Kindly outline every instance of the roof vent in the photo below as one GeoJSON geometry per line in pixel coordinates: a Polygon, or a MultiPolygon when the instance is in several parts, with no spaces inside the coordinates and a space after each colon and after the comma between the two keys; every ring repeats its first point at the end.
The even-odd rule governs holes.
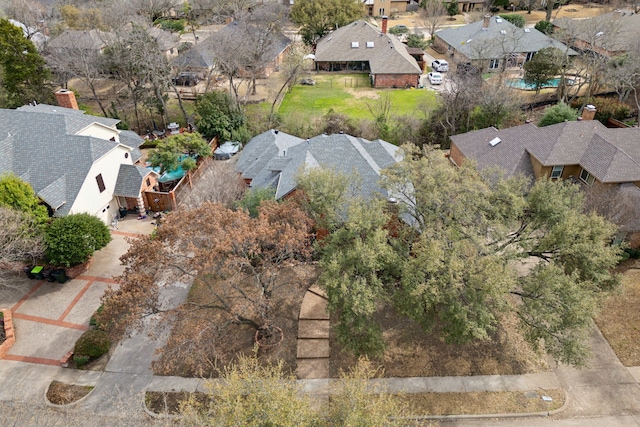
{"type": "Polygon", "coordinates": [[[355,41],[353,42],[351,42],[351,47],[354,48],[359,48],[359,42],[355,41]]]}
{"type": "Polygon", "coordinates": [[[507,33],[507,31],[505,30],[500,30],[500,32],[502,35],[506,35],[507,33]]]}
{"type": "Polygon", "coordinates": [[[370,41],[366,42],[366,47],[368,48],[372,48],[374,47],[374,43],[373,41],[370,41]]]}
{"type": "Polygon", "coordinates": [[[496,17],[496,23],[502,23],[503,21],[502,19],[498,17],[497,19],[496,17]]]}
{"type": "Polygon", "coordinates": [[[531,29],[529,28],[525,28],[524,31],[526,33],[530,33],[531,31],[531,29]]]}
{"type": "Polygon", "coordinates": [[[605,33],[601,31],[599,32],[598,32],[594,35],[597,37],[599,37],[603,35],[605,33]]]}
{"type": "Polygon", "coordinates": [[[493,147],[494,147],[501,142],[501,139],[497,137],[493,139],[488,143],[493,147]]]}

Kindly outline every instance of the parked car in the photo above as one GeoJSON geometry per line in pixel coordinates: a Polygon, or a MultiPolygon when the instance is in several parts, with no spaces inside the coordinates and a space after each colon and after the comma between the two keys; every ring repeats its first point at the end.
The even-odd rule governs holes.
{"type": "Polygon", "coordinates": [[[431,67],[434,71],[441,72],[447,72],[449,69],[449,65],[447,61],[442,59],[437,59],[432,62],[431,67]]]}
{"type": "Polygon", "coordinates": [[[315,80],[311,79],[302,79],[301,82],[302,85],[308,85],[312,86],[316,84],[315,80]]]}
{"type": "Polygon", "coordinates": [[[434,85],[438,85],[442,83],[443,82],[443,78],[441,74],[437,72],[431,72],[429,73],[428,74],[428,78],[431,84],[434,85]]]}
{"type": "Polygon", "coordinates": [[[197,74],[193,73],[181,73],[172,79],[173,84],[183,86],[192,86],[196,85],[199,81],[197,74]]]}

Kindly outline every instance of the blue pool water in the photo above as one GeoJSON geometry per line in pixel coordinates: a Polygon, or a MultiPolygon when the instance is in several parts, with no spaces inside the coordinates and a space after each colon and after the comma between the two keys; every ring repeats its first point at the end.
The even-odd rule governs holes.
{"type": "MultiPolygon", "coordinates": [[[[178,180],[182,178],[185,174],[185,172],[181,166],[178,166],[178,168],[170,171],[165,172],[164,174],[159,177],[159,182],[168,182],[178,180]]],[[[148,168],[153,170],[158,173],[160,173],[161,167],[153,167],[149,166],[148,168]]],[[[186,157],[186,155],[180,157],[179,161],[182,162],[186,157]]]]}
{"type": "MultiPolygon", "coordinates": [[[[514,79],[508,79],[506,84],[512,87],[524,90],[535,90],[535,84],[529,84],[525,83],[523,79],[519,78],[514,79]]],[[[540,87],[544,88],[554,88],[559,86],[561,78],[555,78],[550,80],[545,84],[540,87]]]]}

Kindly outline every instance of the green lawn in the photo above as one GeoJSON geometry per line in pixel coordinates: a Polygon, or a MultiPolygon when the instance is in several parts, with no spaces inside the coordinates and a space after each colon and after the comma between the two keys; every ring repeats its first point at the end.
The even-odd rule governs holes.
{"type": "Polygon", "coordinates": [[[303,120],[310,121],[315,118],[325,115],[330,109],[357,119],[374,119],[369,107],[376,111],[384,97],[388,96],[391,103],[391,115],[395,116],[410,115],[424,117],[424,110],[429,111],[435,108],[437,101],[435,92],[422,89],[371,89],[368,76],[361,74],[323,74],[314,76],[316,86],[308,86],[296,85],[285,97],[278,112],[283,116],[294,115],[303,120]]]}

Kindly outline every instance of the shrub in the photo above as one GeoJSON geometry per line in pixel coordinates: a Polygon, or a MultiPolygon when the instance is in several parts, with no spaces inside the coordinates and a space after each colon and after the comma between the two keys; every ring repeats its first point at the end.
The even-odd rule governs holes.
{"type": "Polygon", "coordinates": [[[111,343],[106,332],[97,329],[84,332],[76,342],[74,349],[74,362],[76,358],[81,359],[85,358],[92,359],[98,358],[108,351],[111,343]]]}
{"type": "Polygon", "coordinates": [[[563,122],[566,121],[575,121],[577,118],[577,112],[572,108],[568,105],[563,103],[558,103],[557,105],[547,108],[542,118],[538,124],[539,127],[541,127],[563,122]]]}
{"type": "Polygon", "coordinates": [[[89,325],[97,329],[105,330],[104,329],[102,325],[102,324],[97,321],[96,316],[100,314],[104,310],[104,306],[102,303],[91,317],[89,323],[89,325]]]}
{"type": "Polygon", "coordinates": [[[543,33],[544,34],[549,35],[553,33],[553,25],[550,21],[542,20],[535,24],[535,29],[543,33]]]}
{"type": "Polygon", "coordinates": [[[83,213],[69,215],[65,217],[57,218],[49,225],[45,233],[46,255],[48,263],[55,265],[68,267],[86,262],[92,256],[94,252],[106,246],[112,239],[108,228],[101,220],[94,216],[83,213]]]}
{"type": "Polygon", "coordinates": [[[184,21],[181,20],[163,19],[155,22],[159,24],[160,28],[167,31],[176,32],[180,32],[184,31],[184,21]]]}
{"type": "Polygon", "coordinates": [[[78,367],[81,367],[88,363],[90,359],[90,358],[86,356],[79,356],[75,355],[73,356],[73,360],[74,364],[78,367]]]}
{"type": "MultiPolygon", "coordinates": [[[[614,98],[596,97],[592,97],[587,100],[586,104],[590,104],[595,106],[597,111],[596,112],[595,119],[606,125],[609,118],[611,118],[622,121],[630,116],[631,112],[630,107],[614,98]]],[[[584,98],[576,98],[571,104],[572,107],[579,108],[584,102],[584,98]]]]}
{"type": "Polygon", "coordinates": [[[500,14],[499,16],[505,20],[509,22],[519,28],[524,28],[525,23],[525,19],[522,15],[518,14],[500,14]]]}

